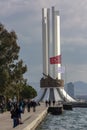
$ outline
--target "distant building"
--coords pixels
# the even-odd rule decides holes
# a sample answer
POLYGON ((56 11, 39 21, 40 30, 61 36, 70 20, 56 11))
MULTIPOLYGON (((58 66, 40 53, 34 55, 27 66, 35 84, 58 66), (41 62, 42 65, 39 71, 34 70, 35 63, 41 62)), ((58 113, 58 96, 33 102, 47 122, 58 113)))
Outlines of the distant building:
POLYGON ((74 84, 71 82, 67 84, 67 92, 70 96, 74 98, 74 84))

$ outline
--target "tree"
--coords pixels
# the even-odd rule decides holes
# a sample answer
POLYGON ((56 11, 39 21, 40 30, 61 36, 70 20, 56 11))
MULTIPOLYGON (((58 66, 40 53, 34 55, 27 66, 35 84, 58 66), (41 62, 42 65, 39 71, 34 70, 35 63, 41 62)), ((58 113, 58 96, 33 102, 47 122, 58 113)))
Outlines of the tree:
POLYGON ((20 97, 26 98, 30 98, 31 99, 37 96, 37 92, 36 91, 33 87, 29 85, 25 85, 23 89, 20 94, 22 96, 20 97))
POLYGON ((17 36, 15 32, 16 31, 10 31, 12 32, 7 31, 1 23, 0 26, 0 93, 4 95, 11 96, 9 95, 14 95, 16 92, 19 96, 19 94, 23 88, 23 83, 24 85, 26 81, 23 76, 23 75, 27 70, 27 66, 25 65, 23 65, 23 60, 19 60, 19 54, 20 48, 17 43, 17 36))
POLYGON ((12 71, 12 76, 11 74, 12 80, 14 82, 12 82, 15 95, 19 98, 17 99, 19 100, 20 93, 23 89, 25 85, 27 80, 23 78, 23 74, 27 71, 27 66, 25 65, 23 65, 23 61, 21 60, 18 62, 17 62, 12 71), (16 95, 16 94, 17 94, 18 95, 16 95))

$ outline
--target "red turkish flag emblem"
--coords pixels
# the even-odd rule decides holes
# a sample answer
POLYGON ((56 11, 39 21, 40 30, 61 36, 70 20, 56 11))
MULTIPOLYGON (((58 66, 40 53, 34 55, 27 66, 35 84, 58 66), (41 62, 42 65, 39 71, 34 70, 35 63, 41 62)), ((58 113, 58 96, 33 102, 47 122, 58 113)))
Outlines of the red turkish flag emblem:
POLYGON ((57 55, 59 56, 51 57, 50 60, 50 64, 61 64, 61 55, 57 55))

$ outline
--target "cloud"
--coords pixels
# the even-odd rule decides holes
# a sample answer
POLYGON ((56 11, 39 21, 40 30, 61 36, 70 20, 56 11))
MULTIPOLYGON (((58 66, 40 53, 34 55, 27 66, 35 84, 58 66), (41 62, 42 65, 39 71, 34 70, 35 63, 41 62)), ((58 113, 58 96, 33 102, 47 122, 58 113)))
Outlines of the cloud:
POLYGON ((86 67, 87 65, 78 65, 80 66, 72 64, 68 64, 64 67, 66 67, 66 70, 64 74, 63 73, 63 77, 65 81, 65 83, 67 83, 71 81, 73 82, 76 81, 81 81, 86 82, 87 80, 87 76, 86 75, 87 71, 86 67))
MULTIPOLYGON (((86 49, 87 47, 87 35, 86 37, 87 31, 87 0, 81 1, 83 0, 76 0, 74 3, 73 0, 61 0, 63 1, 57 0, 30 0, 0 0, 0 21, 10 30, 14 29, 18 36, 18 44, 19 44, 21 48, 20 52, 20 56, 25 62, 29 68, 29 70, 27 74, 28 79, 30 75, 30 80, 34 80, 37 81, 42 76, 39 74, 43 73, 40 71, 43 71, 41 67, 42 63, 42 31, 41 18, 42 13, 41 11, 43 7, 47 7, 51 9, 52 6, 55 6, 56 10, 60 10, 61 26, 61 44, 62 56, 63 64, 71 64, 71 68, 77 66, 77 70, 79 66, 82 70, 84 66, 85 68, 87 63, 86 57, 87 53, 86 49)), ((84 72, 84 76, 83 75, 82 80, 86 80, 85 78, 86 72, 84 72)), ((77 79, 80 78, 81 80, 81 76, 77 75, 77 79)), ((72 80, 74 77, 75 73, 72 74, 72 80)))

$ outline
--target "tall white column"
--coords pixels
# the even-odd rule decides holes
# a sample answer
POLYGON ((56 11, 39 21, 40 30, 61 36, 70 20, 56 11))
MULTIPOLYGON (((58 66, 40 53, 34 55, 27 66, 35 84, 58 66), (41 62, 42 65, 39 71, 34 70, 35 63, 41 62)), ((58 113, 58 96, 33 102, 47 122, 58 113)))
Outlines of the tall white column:
MULTIPOLYGON (((60 20, 59 11, 55 11, 54 7, 52 7, 52 38, 53 52, 53 57, 61 55, 60 48, 60 20)), ((61 79, 61 73, 58 73, 58 67, 61 67, 61 64, 57 63, 59 64, 55 64, 51 65, 53 66, 53 78, 55 79, 56 78, 61 79)))
MULTIPOLYGON (((61 55, 60 42, 60 20, 59 11, 56 11, 56 19, 55 17, 56 21, 56 48, 58 48, 54 51, 56 51, 56 55, 60 56, 61 59, 61 55)), ((57 71, 59 67, 60 68, 61 67, 61 63, 58 63, 56 66, 56 71, 57 72, 55 72, 57 77, 59 78, 57 79, 61 79, 61 73, 57 73, 59 72, 57 71)))
POLYGON ((48 65, 49 57, 48 59, 49 55, 49 9, 45 8, 43 8, 42 11, 42 40, 43 44, 42 42, 43 47, 42 45, 43 57, 43 73, 46 75, 48 75, 48 67, 49 69, 48 65))
MULTIPOLYGON (((56 54, 55 55, 55 50, 56 46, 55 45, 55 32, 56 34, 55 29, 55 9, 56 8, 52 7, 52 51, 53 55, 51 56, 55 56, 56 54)), ((52 72, 52 77, 55 79, 56 78, 55 73, 55 65, 50 65, 52 66, 52 70, 53 74, 52 72)))
POLYGON ((49 8, 47 12, 48 24, 48 75, 51 76, 50 67, 50 10, 49 8))

